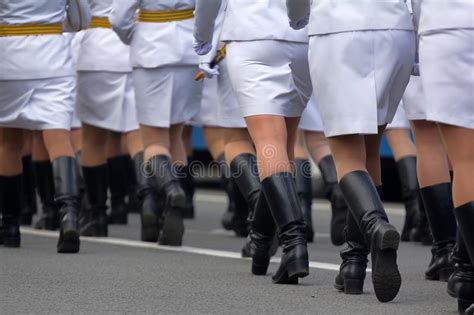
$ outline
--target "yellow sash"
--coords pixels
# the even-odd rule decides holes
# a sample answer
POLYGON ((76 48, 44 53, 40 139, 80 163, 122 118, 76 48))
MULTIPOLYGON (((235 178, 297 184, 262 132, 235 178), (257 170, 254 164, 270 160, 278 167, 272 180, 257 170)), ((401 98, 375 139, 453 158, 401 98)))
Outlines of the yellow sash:
POLYGON ((62 24, 24 24, 20 25, 0 25, 0 37, 15 36, 23 36, 44 35, 58 35, 63 33, 63 28, 62 24))
POLYGON ((162 23, 192 19, 194 16, 194 9, 189 10, 167 11, 140 11, 138 20, 141 22, 150 23, 162 23))

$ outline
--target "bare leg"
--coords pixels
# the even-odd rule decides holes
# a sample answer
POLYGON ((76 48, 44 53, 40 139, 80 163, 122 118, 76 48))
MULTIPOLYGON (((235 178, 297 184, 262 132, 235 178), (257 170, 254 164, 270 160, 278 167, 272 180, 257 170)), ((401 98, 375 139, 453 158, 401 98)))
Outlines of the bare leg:
POLYGON ((82 138, 83 136, 82 145, 83 145, 81 157, 81 161, 82 165, 88 167, 92 167, 106 164, 107 158, 107 150, 106 150, 109 131, 104 129, 85 124, 83 124, 82 131, 82 138))
POLYGON ((416 148, 410 137, 410 129, 396 128, 398 129, 387 129, 385 133, 389 144, 392 151, 394 155, 395 161, 398 161, 405 157, 412 156, 416 156, 416 148))

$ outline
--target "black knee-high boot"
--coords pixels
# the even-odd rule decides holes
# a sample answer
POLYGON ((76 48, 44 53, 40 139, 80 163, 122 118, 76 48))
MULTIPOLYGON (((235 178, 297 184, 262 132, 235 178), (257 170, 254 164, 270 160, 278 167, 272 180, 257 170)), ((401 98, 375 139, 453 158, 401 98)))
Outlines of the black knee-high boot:
POLYGON ((88 216, 87 220, 81 220, 81 235, 85 236, 108 237, 108 219, 106 214, 107 206, 107 201, 108 176, 107 164, 97 166, 91 167, 82 167, 86 189, 86 193, 88 202, 88 208, 87 210, 88 216))
POLYGON ((411 232, 417 225, 419 218, 420 211, 422 203, 418 184, 416 164, 416 156, 410 156, 400 159, 397 163, 398 174, 401 186, 401 191, 406 213, 405 220, 401 235, 401 241, 409 241, 411 232))
POLYGON ((22 177, 23 179, 22 190, 23 188, 23 195, 22 200, 23 200, 21 213, 20 220, 21 225, 32 225, 32 217, 37 211, 36 193, 35 186, 35 182, 33 170, 32 159, 31 155, 29 155, 22 157, 23 171, 22 177))
POLYGON ((309 264, 306 239, 306 227, 299 203, 294 181, 292 173, 281 172, 270 176, 262 180, 262 188, 274 219, 278 227, 278 233, 282 244, 283 252, 283 256, 279 268, 272 278, 274 283, 290 284, 294 284, 298 283, 298 278, 306 277, 309 273, 309 264))
POLYGON ((164 155, 158 155, 151 158, 149 162, 150 170, 152 174, 151 182, 158 193, 164 214, 163 228, 159 240, 159 245, 181 246, 184 233, 184 225, 182 216, 186 203, 186 195, 181 186, 179 181, 173 173, 171 159, 164 155))
POLYGON ((426 279, 433 280, 447 281, 453 271, 452 253, 454 248, 456 237, 456 221, 453 210, 452 193, 450 182, 427 187, 421 189, 421 193, 425 207, 432 234, 434 239, 434 243, 432 247, 432 259, 425 274, 426 279))
POLYGON ((245 236, 248 232, 247 215, 249 207, 245 198, 242 194, 234 179, 231 176, 231 172, 223 154, 218 157, 217 161, 220 169, 222 186, 227 194, 228 198, 228 207, 221 220, 222 226, 227 230, 233 230, 237 236, 245 236))
POLYGON ((320 160, 318 165, 326 187, 326 198, 331 202, 332 215, 330 229, 331 240, 334 245, 339 246, 344 244, 345 237, 343 232, 346 224, 346 219, 348 211, 348 208, 345 200, 337 180, 337 174, 335 164, 332 156, 330 155, 320 160))
MULTIPOLYGON (((418 221, 416 227, 412 231, 410 235, 410 241, 415 242, 421 242, 422 245, 427 246, 431 246, 433 243, 433 237, 432 237, 429 225, 425 207, 421 201, 418 221)), ((421 198, 421 190, 419 193, 421 198)))
MULTIPOLYGON (((345 236, 347 247, 341 251, 340 255, 343 261, 340 267, 340 271, 336 278, 334 287, 338 290, 342 291, 346 294, 362 294, 365 279, 368 259, 366 258, 370 252, 363 234, 360 229, 350 210, 347 214, 347 218, 345 230, 345 236)), ((381 199, 382 186, 377 186, 376 189, 381 199)))
POLYGON ((60 207, 60 225, 59 238, 57 246, 58 253, 74 253, 78 252, 80 247, 79 232, 79 208, 80 206, 79 193, 77 185, 77 171, 75 158, 69 157, 59 157, 52 162, 54 180, 55 196, 55 201, 60 207))
POLYGON ((159 206, 158 196, 155 190, 153 189, 149 170, 146 169, 147 164, 144 164, 144 153, 140 152, 133 157, 132 160, 134 164, 134 170, 137 181, 136 188, 137 189, 136 193, 139 203, 141 223, 141 240, 148 242, 157 242, 159 238, 161 228, 163 223, 162 212, 159 206))
POLYGON ((127 185, 127 202, 126 204, 128 213, 141 213, 141 206, 140 201, 137 195, 138 188, 137 187, 138 183, 137 182, 137 176, 135 172, 135 167, 133 159, 127 154, 127 167, 125 171, 126 175, 125 177, 127 185))
POLYGON ((127 224, 128 220, 127 206, 125 200, 127 193, 127 189, 128 183, 125 176, 129 165, 129 157, 124 155, 107 159, 109 185, 111 196, 110 224, 127 224))
MULTIPOLYGON (((460 262, 457 262, 457 276, 462 278, 462 284, 457 287, 457 295, 459 311, 460 314, 473 314, 474 310, 474 232, 473 228, 474 218, 474 200, 459 207, 455 208, 455 213, 459 226, 460 237, 462 237, 464 247, 460 246, 462 250, 458 250, 460 262)), ((461 239, 457 242, 461 243, 461 239)))
POLYGON ((193 219, 195 216, 194 202, 193 201, 195 191, 193 177, 188 166, 180 165, 176 167, 176 171, 181 185, 186 195, 186 204, 183 213, 183 218, 189 219, 193 219))
POLYGON ((42 208, 40 219, 36 222, 34 226, 36 229, 55 230, 59 227, 59 208, 54 199, 55 193, 53 173, 52 165, 50 161, 34 161, 33 166, 35 175, 36 185, 41 202, 42 208))
POLYGON ((312 190, 311 169, 311 165, 309 160, 303 159, 294 159, 295 173, 295 178, 296 188, 304 218, 306 226, 306 237, 308 242, 313 242, 314 238, 314 232, 312 220, 312 190))
POLYGON ((340 185, 350 210, 354 218, 358 224, 363 234, 371 252, 372 270, 372 279, 376 296, 380 302, 387 302, 393 300, 397 295, 401 285, 401 278, 397 264, 397 252, 400 240, 400 235, 394 226, 389 224, 382 202, 369 174, 364 171, 354 171, 345 175, 340 181, 340 185))
POLYGON ((10 248, 20 247, 21 239, 19 227, 20 223, 20 217, 22 202, 22 174, 15 176, 0 176, 0 208, 2 215, 2 231, 3 243, 5 247, 12 247, 10 248))

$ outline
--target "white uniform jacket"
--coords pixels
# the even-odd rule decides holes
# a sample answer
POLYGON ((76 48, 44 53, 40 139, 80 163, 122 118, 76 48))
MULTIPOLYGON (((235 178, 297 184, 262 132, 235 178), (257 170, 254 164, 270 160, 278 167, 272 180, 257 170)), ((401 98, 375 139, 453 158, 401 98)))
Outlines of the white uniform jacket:
POLYGON ((445 29, 470 29, 474 28, 474 0, 417 0, 421 2, 421 13, 419 29, 419 34, 427 32, 445 29))
MULTIPOLYGON (((112 29, 104 28, 90 28, 85 33, 82 39, 79 54, 77 69, 79 71, 96 71, 119 72, 131 72, 129 53, 129 47, 121 42, 118 36, 112 29)), ((92 17, 102 17, 108 18, 112 10, 113 0, 88 0, 92 17)))
POLYGON ((192 47, 194 19, 162 23, 145 23, 137 21, 137 10, 152 11, 172 11, 194 9, 196 0, 115 0, 110 18, 113 28, 117 33, 124 43, 131 45, 130 58, 132 67, 153 68, 164 66, 188 65, 190 66, 199 64, 198 56, 194 52, 192 47))
MULTIPOLYGON (((25 36, 16 36, 0 37, 0 80, 23 80, 40 79, 76 75, 71 60, 69 41, 65 36, 57 35, 25 36)), ((78 31, 89 24, 90 16, 86 0, 1 0, 0 5, 0 25, 37 24, 64 24, 65 31, 78 31)))

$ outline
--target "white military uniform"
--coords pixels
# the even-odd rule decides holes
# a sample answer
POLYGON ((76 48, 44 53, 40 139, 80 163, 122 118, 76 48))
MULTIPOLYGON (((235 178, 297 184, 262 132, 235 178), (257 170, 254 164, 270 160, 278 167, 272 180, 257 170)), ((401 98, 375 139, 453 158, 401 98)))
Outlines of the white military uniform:
MULTIPOLYGON (((81 41, 77 68, 78 72, 77 105, 77 115, 83 123, 97 127, 117 132, 128 132, 139 128, 135 104, 135 97, 130 64, 130 48, 123 44, 115 32, 107 27, 91 27, 85 33, 81 41)), ((93 20, 102 18, 106 22, 112 10, 113 0, 88 0, 93 20)))
POLYGON ((307 102, 312 92, 307 59, 307 30, 296 31, 292 30, 287 23, 281 23, 287 20, 285 0, 229 0, 227 7, 220 40, 227 43, 227 61, 231 82, 243 116, 245 117, 257 115, 276 115, 290 117, 300 117, 307 102))
POLYGON ((320 114, 319 113, 316 97, 313 93, 301 117, 299 128, 306 131, 319 132, 323 132, 324 129, 320 114))
POLYGON ((317 96, 325 133, 327 137, 349 134, 374 134, 378 132, 378 126, 386 124, 392 121, 409 79, 415 54, 415 38, 412 20, 404 0, 380 1, 353 0, 348 1, 317 0, 312 3, 309 29, 310 41, 309 57, 313 85, 317 96))
POLYGON ((187 122, 199 112, 202 83, 194 81, 198 63, 198 57, 192 49, 194 18, 177 21, 158 23, 137 21, 137 10, 145 12, 155 12, 189 10, 194 10, 195 0, 139 0, 119 1, 114 1, 114 6, 110 19, 114 29, 124 43, 130 44, 130 58, 133 69, 133 77, 135 89, 138 120, 140 124, 149 126, 166 128, 174 124, 187 122))
POLYGON ((474 0, 423 0, 421 6, 421 13, 419 29, 420 41, 419 45, 420 67, 421 80, 426 101, 426 114, 428 120, 467 128, 474 129, 474 0))
MULTIPOLYGON (((213 126, 227 128, 246 128, 246 124, 239 106, 230 80, 226 57, 219 64, 219 76, 205 79, 203 85, 203 90, 201 106, 201 111, 193 121, 195 124, 205 126, 213 126)), ((208 54, 200 57, 200 63, 211 63, 217 54, 218 49, 222 48, 223 44, 220 40, 220 36, 222 28, 222 23, 224 19, 227 2, 225 0, 222 4, 215 22, 215 29, 213 39, 213 47, 208 54)))
POLYGON ((387 125, 387 129, 410 129, 410 124, 404 107, 404 103, 402 99, 399 105, 395 115, 391 123, 387 125))
MULTIPOLYGON (((69 39, 61 34, 54 34, 34 36, 16 35, 4 35, 0 32, 0 126, 35 130, 56 129, 70 129, 74 107, 75 85, 75 73, 72 62, 69 39)), ((78 30, 89 23, 90 17, 86 2, 82 0, 78 1, 60 0, 3 0, 0 4, 0 30, 2 26, 41 25, 55 25, 62 24, 66 19, 70 24, 65 24, 66 30, 78 30)))

